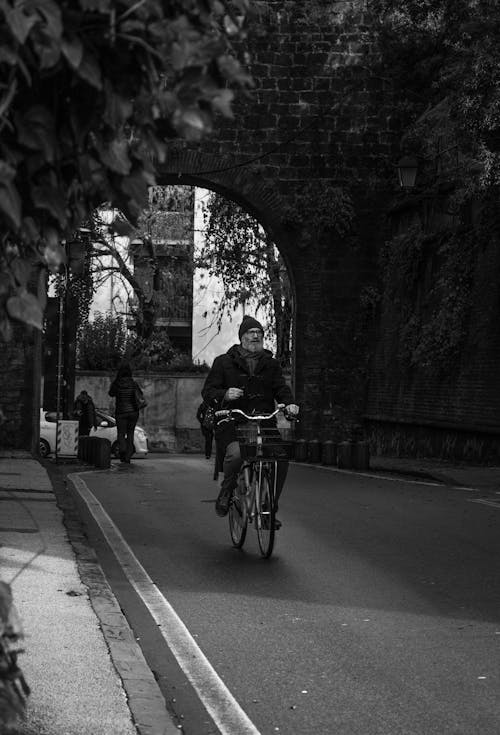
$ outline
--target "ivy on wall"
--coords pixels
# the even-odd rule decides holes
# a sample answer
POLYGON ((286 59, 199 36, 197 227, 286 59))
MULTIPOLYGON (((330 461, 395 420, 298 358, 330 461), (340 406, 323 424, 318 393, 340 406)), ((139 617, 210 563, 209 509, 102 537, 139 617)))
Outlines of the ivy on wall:
POLYGON ((473 226, 468 228, 462 225, 425 231, 421 226, 416 225, 386 242, 381 254, 381 271, 384 299, 393 303, 399 311, 399 357, 403 368, 420 368, 434 372, 448 373, 456 367, 467 336, 472 295, 480 238, 478 228, 473 226))
POLYGON ((299 244, 303 247, 309 246, 322 239, 323 235, 328 232, 336 233, 340 238, 346 238, 352 233, 355 216, 354 206, 350 194, 341 187, 337 187, 320 180, 316 180, 309 183, 296 192, 291 203, 283 211, 282 219, 285 224, 301 231, 301 239, 299 244))

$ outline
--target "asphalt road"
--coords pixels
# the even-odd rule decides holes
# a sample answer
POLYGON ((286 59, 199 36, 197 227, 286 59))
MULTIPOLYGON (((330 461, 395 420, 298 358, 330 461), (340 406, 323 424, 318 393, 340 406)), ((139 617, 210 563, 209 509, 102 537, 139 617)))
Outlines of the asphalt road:
POLYGON ((151 456, 126 467, 115 465, 111 471, 86 473, 82 477, 156 587, 140 597, 147 584, 135 568, 126 558, 118 562, 95 523, 91 525, 91 541, 171 709, 181 718, 185 735, 206 735, 225 731, 230 735, 242 733, 340 735, 499 735, 500 726, 500 506, 479 504, 475 493, 404 481, 369 477, 298 465, 291 467, 280 510, 282 526, 273 558, 262 560, 252 532, 243 551, 232 549, 226 519, 216 518, 213 506, 218 486, 211 478, 212 464, 197 456, 151 456), (173 609, 202 653, 186 648, 185 655, 195 668, 204 654, 215 679, 203 668, 198 672, 199 686, 187 680, 183 669, 165 641, 165 632, 178 630, 168 608, 173 609), (241 709, 249 720, 245 726, 232 718, 233 706, 241 709), (223 698, 217 679, 236 701, 223 698))

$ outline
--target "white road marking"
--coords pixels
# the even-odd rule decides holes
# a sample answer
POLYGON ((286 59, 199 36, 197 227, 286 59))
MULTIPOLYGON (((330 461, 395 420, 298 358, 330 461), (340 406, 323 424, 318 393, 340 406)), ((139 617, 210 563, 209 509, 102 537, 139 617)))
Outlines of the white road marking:
POLYGON ((496 509, 500 511, 500 503, 497 501, 491 501, 486 499, 482 499, 481 498, 477 499, 469 499, 468 502, 471 502, 485 505, 496 509))
POLYGON ((403 483, 402 482, 413 484, 436 487, 473 492, 478 492, 477 488, 458 485, 448 485, 443 482, 419 480, 397 475, 388 475, 363 471, 346 470, 335 467, 320 465, 306 464, 290 461, 290 464, 300 467, 317 470, 324 470, 341 474, 364 477, 381 480, 386 480, 403 483))
POLYGON ((201 701, 219 729, 222 735, 261 735, 257 729, 213 668, 173 608, 154 583, 140 563, 116 526, 103 507, 79 475, 72 473, 69 477, 99 526, 110 547, 130 582, 147 607, 158 626, 164 639, 199 696, 201 701))

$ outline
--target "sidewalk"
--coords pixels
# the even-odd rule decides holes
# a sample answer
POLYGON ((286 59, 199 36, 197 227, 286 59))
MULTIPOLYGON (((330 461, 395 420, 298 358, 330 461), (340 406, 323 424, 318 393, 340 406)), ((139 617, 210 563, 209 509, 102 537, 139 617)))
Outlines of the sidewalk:
POLYGON ((19 735, 155 735, 173 735, 180 732, 166 711, 165 701, 91 549, 83 543, 76 556, 57 503, 53 485, 45 468, 28 454, 0 452, 0 578, 11 585, 15 603, 25 634, 25 652, 19 656, 19 664, 31 689, 27 719, 18 728, 19 735))
MULTIPOLYGON (((27 721, 19 729, 19 735, 170 735, 180 731, 166 710, 165 701, 91 549, 67 530, 63 522, 63 513, 56 503, 56 490, 43 466, 27 453, 0 451, 0 578, 12 585, 14 600, 24 626, 26 651, 18 660, 33 691, 29 701, 27 721)), ((371 457, 369 472, 439 483, 451 487, 471 488, 500 502, 500 467, 466 466, 431 460, 371 457)))
POLYGON ((370 471, 382 473, 386 472, 398 475, 407 475, 413 478, 438 482, 448 486, 474 489, 484 494, 493 495, 500 492, 500 467, 457 464, 440 460, 387 457, 376 456, 370 459, 370 471))

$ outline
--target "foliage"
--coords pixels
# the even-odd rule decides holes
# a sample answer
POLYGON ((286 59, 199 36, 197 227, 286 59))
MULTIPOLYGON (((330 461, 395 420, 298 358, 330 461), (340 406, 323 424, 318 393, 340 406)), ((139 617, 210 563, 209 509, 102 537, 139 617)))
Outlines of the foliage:
POLYGON ((297 191, 292 203, 284 209, 283 218, 285 223, 301 230, 302 247, 311 244, 321 239, 325 232, 334 232, 341 238, 347 237, 352 231, 355 214, 353 204, 350 196, 342 187, 334 187, 320 180, 310 182, 297 191))
POLYGON ((89 317, 92 300, 94 293, 94 284, 93 275, 91 269, 91 248, 87 245, 83 260, 82 267, 75 271, 71 267, 71 261, 64 271, 57 276, 53 277, 55 295, 58 296, 66 292, 66 305, 71 304, 71 308, 75 308, 77 313, 76 316, 77 333, 79 333, 83 326, 87 324, 89 317))
POLYGON ((425 227, 416 226, 396 236, 385 246, 381 261, 386 308, 396 301, 400 316, 399 342, 401 360, 406 367, 448 373, 457 365, 466 340, 480 243, 495 237, 495 218, 485 214, 487 201, 493 196, 498 207, 496 188, 500 180, 500 64, 500 5, 493 0, 374 0, 373 9, 378 19, 384 72, 394 87, 395 111, 406 128, 402 138, 402 150, 418 155, 419 169, 416 191, 406 198, 406 204, 421 212, 431 203, 440 210, 439 216, 432 216, 425 227), (479 218, 472 213, 482 211, 479 218))
POLYGON ((470 140, 481 137, 500 126, 500 7, 496 0, 373 0, 373 10, 379 22, 384 65, 394 84, 400 111, 407 114, 407 121, 415 120, 422 112, 448 98, 452 116, 459 130, 470 140))
POLYGON ((412 294, 419 278, 423 257, 425 238, 420 225, 414 225, 403 232, 396 235, 382 247, 379 258, 381 273, 386 295, 390 298, 396 297, 398 293, 407 294, 412 294))
POLYGON ((140 358, 136 363, 138 369, 160 373, 171 373, 175 372, 188 373, 204 373, 208 371, 208 365, 205 363, 194 362, 190 354, 183 353, 174 349, 168 360, 164 362, 159 361, 157 362, 143 363, 140 358))
POLYGON ((146 340, 129 331, 123 319, 109 314, 105 315, 98 313, 93 322, 88 322, 82 327, 78 347, 78 368, 84 370, 115 371, 124 360, 129 361, 135 370, 158 372, 204 372, 207 368, 206 364, 193 363, 191 356, 182 353, 172 345, 165 330, 158 329, 146 340))
POLYGON ((233 87, 248 87, 251 81, 237 59, 233 42, 242 38, 249 0, 180 0, 166 3, 123 0, 32 0, 0 4, 0 111, 0 330, 4 338, 9 336, 9 319, 18 319, 42 328, 43 293, 30 291, 33 262, 56 272, 65 258, 63 240, 68 239, 103 201, 118 207, 131 221, 138 216, 155 179, 155 164, 166 159, 170 140, 178 136, 195 141, 212 129, 215 115, 232 116, 233 87))
POLYGON ((478 238, 474 228, 452 227, 427 232, 416 226, 386 243, 381 258, 385 300, 398 309, 400 315, 399 328, 399 354, 405 368, 418 367, 434 372, 450 373, 457 365, 459 356, 468 332, 468 322, 477 256, 478 238))
POLYGON ((97 313, 94 320, 83 325, 80 332, 77 351, 77 361, 79 369, 90 370, 116 371, 123 360, 129 348, 130 341, 124 320, 108 314, 97 313))
POLYGON ((284 366, 289 365, 292 312, 292 293, 285 263, 271 240, 255 218, 234 202, 212 191, 209 197, 205 213, 205 242, 197 258, 196 265, 201 268, 207 268, 210 275, 215 275, 222 280, 224 296, 222 302, 215 305, 219 327, 225 314, 231 315, 236 308, 247 302, 257 304, 257 314, 261 312, 276 335, 276 356, 284 366))
POLYGON ((192 277, 192 249, 186 244, 192 241, 193 227, 193 188, 184 186, 154 186, 149 189, 148 202, 142 211, 135 226, 131 225, 119 211, 102 208, 93 213, 91 223, 93 246, 93 271, 96 284, 102 284, 112 275, 128 285, 128 289, 133 295, 129 305, 135 321, 134 330, 139 338, 146 342, 153 334, 158 315, 172 314, 179 308, 181 299, 187 292, 191 293, 192 277), (125 248, 118 237, 128 236, 129 242, 125 248), (176 246, 165 243, 176 239, 180 244, 176 246))

